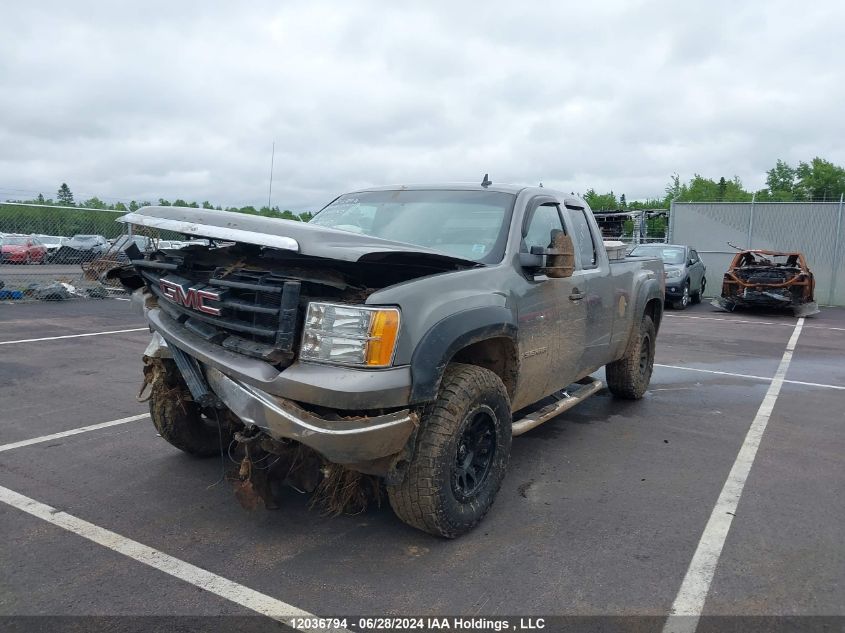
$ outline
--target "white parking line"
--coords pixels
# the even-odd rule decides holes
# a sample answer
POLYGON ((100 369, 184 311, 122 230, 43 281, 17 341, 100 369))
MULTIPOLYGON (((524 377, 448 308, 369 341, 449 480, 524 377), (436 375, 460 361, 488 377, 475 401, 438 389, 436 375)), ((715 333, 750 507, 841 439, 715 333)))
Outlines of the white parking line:
MULTIPOLYGON (((735 323, 761 325, 769 325, 789 327, 794 327, 796 323, 786 322, 773 322, 753 320, 748 320, 728 318, 710 317, 688 315, 664 314, 665 317, 674 318, 679 318, 705 320, 720 321, 735 323)), ((845 331, 845 328, 828 326, 810 325, 805 325, 804 328, 818 329, 836 331, 845 331)))
MULTIPOLYGON (((290 618, 315 618, 311 614, 282 601, 174 557, 155 549, 30 498, 0 485, 0 502, 22 511, 162 572, 263 615, 292 626, 290 618)), ((302 631, 318 630, 301 628, 302 631)))
POLYGON ((3 452, 31 445, 50 441, 95 430, 119 425, 143 419, 148 418, 150 414, 146 413, 115 420, 81 427, 48 435, 15 442, 2 445, 0 445, 0 452, 3 452))
POLYGON ((98 332, 78 334, 48 337, 7 341, 0 341, 0 345, 6 345, 24 343, 64 339, 105 335, 132 332, 149 331, 149 327, 143 327, 139 328, 125 329, 119 330, 98 332))
MULTIPOLYGON (((654 366, 658 367, 720 375, 749 379, 759 380, 769 382, 773 379, 772 378, 761 376, 751 375, 690 367, 661 364, 655 363, 654 366)), ((786 380, 785 378, 784 383, 840 390, 845 390, 845 386, 793 380, 786 380)))
POLYGON ((792 355, 802 330, 804 319, 800 318, 795 326, 774 377, 748 431, 733 465, 709 518, 663 629, 664 633, 695 632, 715 573, 716 568, 745 484, 792 359, 792 355))

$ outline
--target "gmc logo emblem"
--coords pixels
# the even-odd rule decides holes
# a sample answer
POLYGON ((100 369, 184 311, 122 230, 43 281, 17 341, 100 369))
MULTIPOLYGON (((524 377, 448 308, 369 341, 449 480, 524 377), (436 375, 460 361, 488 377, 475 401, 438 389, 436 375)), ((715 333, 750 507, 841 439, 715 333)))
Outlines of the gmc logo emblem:
POLYGON ((221 297, 219 293, 187 287, 162 278, 159 281, 159 287, 164 296, 175 303, 206 314, 219 317, 222 311, 218 308, 204 304, 206 300, 219 301, 221 297))

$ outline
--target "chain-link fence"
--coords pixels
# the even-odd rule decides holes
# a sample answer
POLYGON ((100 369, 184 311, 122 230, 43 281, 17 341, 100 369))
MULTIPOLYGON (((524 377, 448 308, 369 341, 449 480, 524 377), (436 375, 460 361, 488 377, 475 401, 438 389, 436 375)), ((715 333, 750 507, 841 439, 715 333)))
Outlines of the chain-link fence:
POLYGON ((119 283, 106 279, 105 272, 116 264, 127 261, 126 250, 133 243, 143 252, 151 250, 167 242, 164 246, 179 247, 180 235, 157 231, 134 229, 116 221, 123 211, 17 203, 0 202, 0 300, 60 300, 76 298, 106 298, 125 294, 119 283))

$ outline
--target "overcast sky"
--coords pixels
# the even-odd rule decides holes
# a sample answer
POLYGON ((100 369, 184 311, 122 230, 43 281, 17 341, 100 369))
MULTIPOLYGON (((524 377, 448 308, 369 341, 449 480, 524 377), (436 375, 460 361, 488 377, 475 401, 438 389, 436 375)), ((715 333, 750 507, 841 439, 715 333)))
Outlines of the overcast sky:
POLYGON ((299 210, 319 207, 339 193, 372 184, 479 180, 488 171, 493 181, 544 185, 577 192, 612 189, 630 200, 662 195, 671 174, 740 177, 747 187, 758 188, 777 157, 794 163, 818 155, 845 165, 845 5, 842 1, 790 2, 562 2, 221 2, 33 2, 4 2, 0 11, 0 199, 49 195, 65 180, 80 200, 95 194, 116 199, 180 198, 231 205, 267 204, 271 143, 276 143, 272 204, 299 210))

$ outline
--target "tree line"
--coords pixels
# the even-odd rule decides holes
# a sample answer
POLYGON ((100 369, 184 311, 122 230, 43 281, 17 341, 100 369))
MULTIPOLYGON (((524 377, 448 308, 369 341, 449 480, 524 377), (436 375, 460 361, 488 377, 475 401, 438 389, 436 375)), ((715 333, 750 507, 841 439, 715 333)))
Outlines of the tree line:
POLYGON ((723 176, 716 180, 696 174, 686 183, 682 182, 678 174, 673 174, 663 196, 645 200, 628 202, 624 193, 617 198, 613 191, 598 194, 592 187, 584 194, 584 198, 593 210, 644 209, 668 209, 672 201, 691 202, 747 202, 752 201, 768 202, 838 201, 841 195, 845 194, 845 168, 816 156, 809 162, 800 161, 795 167, 782 160, 777 160, 775 166, 766 172, 766 187, 756 191, 746 190, 738 177, 727 179, 723 176))
POLYGON ((298 214, 286 209, 282 211, 278 205, 271 207, 265 205, 259 208, 249 205, 241 207, 214 205, 208 201, 198 203, 194 201, 188 202, 180 198, 170 201, 160 197, 157 202, 131 200, 127 205, 121 202, 108 204, 96 196, 76 203, 73 193, 67 184, 63 182, 57 191, 55 200, 40 194, 34 199, 28 200, 15 200, 11 202, 52 206, 78 207, 87 209, 108 210, 123 212, 133 212, 145 206, 168 206, 222 210, 307 222, 313 215, 310 211, 298 214))
MULTIPOLYGON (((257 208, 250 205, 241 207, 213 205, 208 201, 198 203, 178 199, 171 201, 160 197, 156 203, 148 201, 139 201, 107 203, 96 196, 77 202, 71 189, 65 182, 58 189, 55 198, 48 198, 41 194, 31 200, 16 200, 0 205, 0 231, 10 233, 70 236, 78 234, 96 234, 111 238, 119 236, 125 227, 116 221, 116 212, 133 212, 145 206, 154 205, 223 210, 267 217, 308 222, 313 216, 312 212, 296 213, 289 210, 281 210, 278 206, 257 208), (70 207, 58 211, 49 207, 70 207)), ((178 239, 179 235, 160 232, 163 238, 178 239)))

